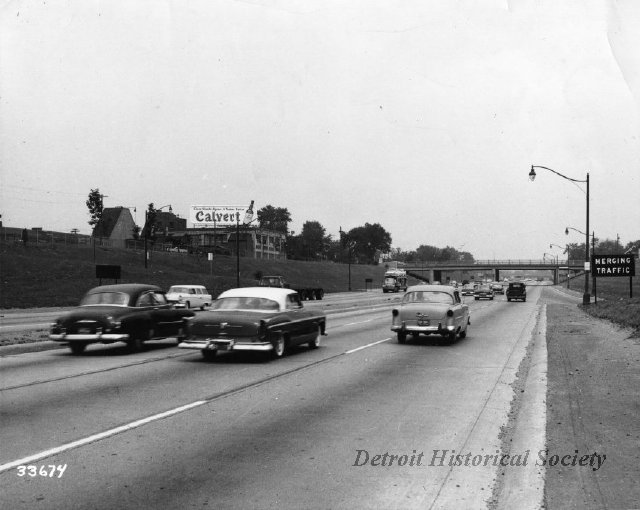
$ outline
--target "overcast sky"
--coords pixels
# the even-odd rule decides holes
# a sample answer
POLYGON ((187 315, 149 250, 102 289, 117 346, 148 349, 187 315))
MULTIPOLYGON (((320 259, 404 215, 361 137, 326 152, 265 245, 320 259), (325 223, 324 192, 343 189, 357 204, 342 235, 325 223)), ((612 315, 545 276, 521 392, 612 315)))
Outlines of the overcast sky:
POLYGON ((143 223, 146 204, 172 205, 174 212, 188 219, 190 205, 268 204, 289 209, 297 234, 306 220, 317 220, 332 234, 368 223, 379 223, 392 235, 392 245, 410 251, 423 244, 467 250, 477 258, 542 258, 551 243, 584 242, 583 236, 563 234, 566 225, 585 230, 585 192, 576 185, 542 169, 533 183, 527 179, 531 164, 542 165, 581 181, 590 173, 591 225, 597 237, 632 241, 640 238, 640 2, 632 0, 394 1, 359 0, 127 1, 2 1, 0 29, 0 211, 5 226, 91 232, 85 199, 93 187, 105 194, 104 207, 135 206, 137 223, 143 223))

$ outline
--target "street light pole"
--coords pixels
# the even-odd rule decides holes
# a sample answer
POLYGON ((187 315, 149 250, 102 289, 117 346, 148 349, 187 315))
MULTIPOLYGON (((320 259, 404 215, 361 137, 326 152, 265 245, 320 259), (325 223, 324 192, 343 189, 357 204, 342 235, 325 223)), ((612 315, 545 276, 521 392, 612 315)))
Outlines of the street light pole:
POLYGON ((547 170, 569 181, 579 183, 586 183, 586 208, 585 255, 585 266, 584 264, 585 279, 583 299, 583 305, 590 305, 589 280, 590 264, 589 231, 589 195, 590 191, 589 186, 589 173, 587 172, 585 180, 579 180, 568 177, 550 168, 537 165, 532 165, 529 175, 530 180, 534 181, 536 174, 534 168, 538 168, 547 170))

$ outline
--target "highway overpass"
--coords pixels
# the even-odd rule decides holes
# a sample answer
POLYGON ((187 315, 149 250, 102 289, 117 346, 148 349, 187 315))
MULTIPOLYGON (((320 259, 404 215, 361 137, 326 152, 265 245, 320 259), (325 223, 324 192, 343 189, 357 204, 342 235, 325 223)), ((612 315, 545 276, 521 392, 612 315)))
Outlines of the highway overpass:
POLYGON ((584 259, 573 260, 525 259, 509 259, 507 260, 477 260, 472 263, 466 262, 444 261, 428 261, 416 263, 407 263, 403 269, 410 275, 421 280, 431 282, 435 281, 446 282, 448 276, 452 279, 451 275, 460 275, 459 279, 468 279, 491 272, 493 279, 497 281, 501 279, 500 272, 508 270, 533 271, 549 271, 554 283, 558 283, 561 274, 573 276, 584 270, 584 259))

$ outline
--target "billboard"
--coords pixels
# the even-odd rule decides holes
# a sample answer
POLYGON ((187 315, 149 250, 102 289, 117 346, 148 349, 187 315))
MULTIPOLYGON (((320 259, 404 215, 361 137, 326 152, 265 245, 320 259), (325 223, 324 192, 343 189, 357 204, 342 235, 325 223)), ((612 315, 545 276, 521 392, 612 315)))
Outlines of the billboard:
POLYGON ((620 255, 592 255, 591 268, 593 276, 598 277, 631 276, 635 276, 635 259, 633 254, 622 254, 620 255))
POLYGON ((250 206, 244 206, 222 205, 217 206, 213 205, 194 205, 190 206, 189 221, 197 228, 213 228, 234 226, 238 224, 241 225, 246 222, 251 221, 253 213, 253 201, 250 206))

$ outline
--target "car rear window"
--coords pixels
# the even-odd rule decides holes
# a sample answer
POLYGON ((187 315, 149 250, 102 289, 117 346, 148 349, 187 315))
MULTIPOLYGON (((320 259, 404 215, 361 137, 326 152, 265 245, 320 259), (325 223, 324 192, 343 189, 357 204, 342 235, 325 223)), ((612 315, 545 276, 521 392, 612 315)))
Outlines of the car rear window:
POLYGON ((449 293, 434 291, 413 291, 405 294, 402 301, 404 303, 444 303, 449 304, 454 302, 452 297, 449 293))
POLYGON ((246 310, 269 311, 275 311, 279 310, 279 306, 277 302, 266 298, 254 297, 227 297, 218 299, 211 305, 211 310, 246 310))
POLYGON ((85 296, 81 301, 80 306, 105 305, 127 306, 129 302, 129 295, 121 292, 101 292, 97 293, 92 293, 85 296))

